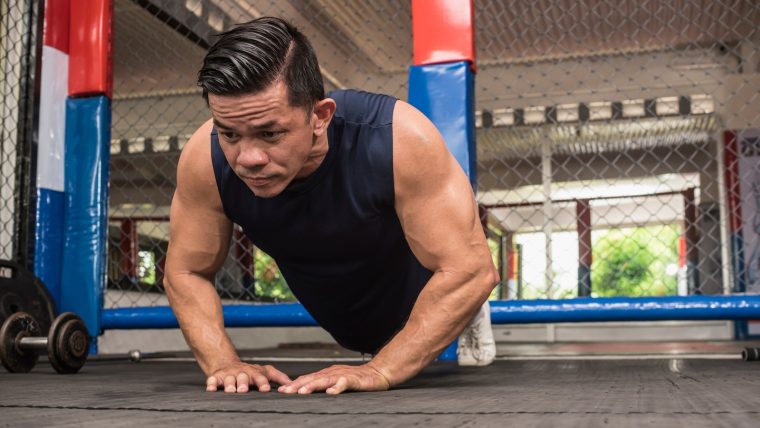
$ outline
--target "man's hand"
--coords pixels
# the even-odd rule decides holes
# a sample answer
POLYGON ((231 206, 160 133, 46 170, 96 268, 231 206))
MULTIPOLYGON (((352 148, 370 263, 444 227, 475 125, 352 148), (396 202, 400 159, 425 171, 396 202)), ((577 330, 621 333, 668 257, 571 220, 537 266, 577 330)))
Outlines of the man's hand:
POLYGON ((207 379, 206 385, 209 392, 217 391, 218 387, 223 386, 226 393, 243 393, 248 392, 250 385, 255 385, 259 392, 267 392, 271 390, 270 381, 283 385, 291 383, 291 379, 284 373, 269 365, 262 366, 240 362, 236 362, 227 365, 213 372, 207 379))
POLYGON ((335 365, 319 371, 299 377, 295 380, 281 386, 278 391, 282 393, 291 394, 295 393, 302 394, 309 394, 313 392, 324 391, 328 394, 335 395, 348 390, 359 391, 381 391, 390 389, 390 383, 382 373, 369 364, 358 366, 335 365))

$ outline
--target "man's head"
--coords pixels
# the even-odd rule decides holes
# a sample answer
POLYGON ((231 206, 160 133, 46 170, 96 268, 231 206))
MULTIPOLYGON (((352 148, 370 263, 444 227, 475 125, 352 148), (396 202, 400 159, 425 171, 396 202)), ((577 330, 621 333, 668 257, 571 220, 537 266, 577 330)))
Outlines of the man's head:
POLYGON ((288 23, 278 18, 264 17, 237 26, 221 35, 208 52, 198 75, 198 83, 209 106, 219 135, 220 144, 229 163, 257 196, 267 197, 276 196, 295 179, 304 178, 316 169, 327 150, 326 130, 335 108, 334 101, 325 98, 322 78, 314 50, 304 35, 288 23))
POLYGON ((204 99, 208 100, 208 94, 229 96, 249 94, 261 91, 280 79, 284 80, 289 90, 289 101, 291 105, 299 107, 310 107, 316 102, 324 98, 324 86, 315 52, 306 37, 294 27, 282 19, 271 17, 263 17, 258 19, 239 25, 221 34, 216 42, 208 51, 198 75, 198 85, 202 87, 204 99))

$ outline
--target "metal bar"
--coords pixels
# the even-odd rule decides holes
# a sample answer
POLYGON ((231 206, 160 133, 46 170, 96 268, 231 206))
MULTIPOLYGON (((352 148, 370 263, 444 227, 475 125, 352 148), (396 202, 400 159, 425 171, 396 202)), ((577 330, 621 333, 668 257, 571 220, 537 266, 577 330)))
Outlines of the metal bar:
POLYGON ((542 229, 545 239, 544 269, 546 282, 545 287, 546 297, 550 299, 553 297, 554 287, 554 276, 552 250, 553 226, 552 222, 554 221, 553 202, 551 197, 553 180, 552 155, 552 149, 548 135, 544 134, 542 138, 541 150, 542 158, 542 180, 543 194, 546 200, 542 203, 543 221, 543 225, 542 229))
POLYGON ((19 346, 26 350, 46 350, 48 343, 48 337, 22 337, 19 342, 19 346))
MULTIPOLYGON (((682 195, 683 191, 679 190, 680 191, 673 191, 642 194, 631 195, 609 196, 604 196, 589 198, 587 199, 592 201, 628 199, 661 196, 678 195, 682 195)), ((502 203, 485 204, 481 204, 482 207, 486 209, 505 208, 513 208, 537 206, 541 206, 545 204, 544 200, 537 202, 502 203)), ((554 204, 562 204, 577 203, 580 199, 559 199, 550 201, 554 204)))
POLYGON ((162 216, 156 215, 158 216, 111 216, 107 219, 110 221, 119 222, 129 221, 142 222, 166 222, 170 221, 170 216, 162 216))
POLYGON ((578 200, 576 204, 576 216, 579 252, 578 271, 578 297, 586 297, 590 296, 592 288, 591 277, 592 254, 591 223, 591 211, 590 202, 587 198, 583 200, 578 200))
POLYGON ((728 192, 729 221, 731 236, 731 256, 732 270, 734 275, 733 288, 733 292, 741 292, 745 291, 745 260, 742 227, 741 194, 738 161, 739 150, 738 146, 736 133, 731 130, 724 130, 724 142, 725 181, 728 192))
MULTIPOLYGON (((490 301, 492 324, 514 324, 576 322, 698 320, 735 320, 760 318, 760 295, 737 295, 729 296, 718 295, 714 296, 687 296, 636 298, 586 298, 555 300, 490 301)), ((262 305, 236 305, 223 307, 225 327, 287 327, 318 326, 301 304, 266 304, 262 305)), ((102 319, 102 326, 104 330, 121 329, 166 329, 179 327, 170 306, 155 307, 104 309, 102 319)))
POLYGON ((131 281, 137 281, 138 254, 139 246, 137 228, 136 222, 130 219, 126 219, 121 222, 120 231, 121 232, 119 246, 122 257, 120 265, 121 276, 131 281))
POLYGON ((683 192, 684 206, 684 224, 685 246, 685 261, 687 276, 687 287, 689 294, 701 294, 698 269, 699 257, 698 240, 699 240, 697 220, 697 208, 693 189, 688 189, 683 192))

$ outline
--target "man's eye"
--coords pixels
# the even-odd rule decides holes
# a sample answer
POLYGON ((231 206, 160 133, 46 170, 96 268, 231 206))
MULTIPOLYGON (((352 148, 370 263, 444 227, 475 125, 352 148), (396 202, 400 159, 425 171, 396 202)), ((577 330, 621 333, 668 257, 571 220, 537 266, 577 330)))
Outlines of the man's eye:
POLYGON ((283 133, 282 131, 265 131, 261 133, 261 137, 266 140, 275 140, 279 138, 283 133))
POLYGON ((221 135, 227 140, 233 140, 238 138, 237 134, 233 132, 222 132, 221 135))

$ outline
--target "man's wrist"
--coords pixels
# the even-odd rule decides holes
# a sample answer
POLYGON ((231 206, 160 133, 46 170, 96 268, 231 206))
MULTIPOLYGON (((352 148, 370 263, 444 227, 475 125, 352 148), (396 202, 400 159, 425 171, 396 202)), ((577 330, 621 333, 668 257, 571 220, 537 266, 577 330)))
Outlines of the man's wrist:
POLYGON ((208 362, 202 366, 205 366, 207 375, 211 375, 217 371, 231 365, 240 363, 242 362, 238 356, 235 355, 224 358, 216 358, 212 361, 208 362))
POLYGON ((384 379, 388 386, 388 388, 394 386, 394 382, 392 380, 392 375, 390 371, 386 368, 372 361, 365 363, 365 365, 376 372, 384 379))

